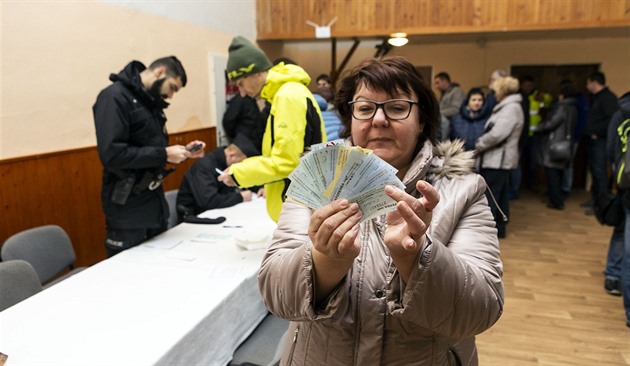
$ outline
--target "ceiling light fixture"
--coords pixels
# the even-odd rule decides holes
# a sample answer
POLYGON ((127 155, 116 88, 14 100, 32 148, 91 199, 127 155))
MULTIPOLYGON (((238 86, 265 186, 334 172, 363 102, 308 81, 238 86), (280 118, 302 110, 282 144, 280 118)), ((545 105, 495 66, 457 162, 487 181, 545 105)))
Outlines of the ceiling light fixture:
POLYGON ((398 47, 406 45, 408 43, 407 34, 405 33, 391 33, 388 42, 390 45, 398 47))

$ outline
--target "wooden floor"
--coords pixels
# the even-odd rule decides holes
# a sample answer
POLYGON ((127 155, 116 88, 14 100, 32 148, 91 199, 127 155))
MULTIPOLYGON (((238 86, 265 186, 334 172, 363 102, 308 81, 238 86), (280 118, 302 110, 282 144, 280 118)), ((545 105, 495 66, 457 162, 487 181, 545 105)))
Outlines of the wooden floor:
POLYGON ((569 199, 563 212, 546 208, 541 195, 526 192, 518 200, 510 201, 511 219, 507 231, 507 238, 500 241, 504 269, 505 301, 504 313, 499 321, 489 330, 477 337, 480 366, 499 365, 503 366, 522 365, 630 365, 630 328, 626 328, 622 297, 610 296, 603 289, 603 272, 612 228, 600 225, 593 216, 586 216, 579 204, 589 198, 585 192, 576 192, 569 199))

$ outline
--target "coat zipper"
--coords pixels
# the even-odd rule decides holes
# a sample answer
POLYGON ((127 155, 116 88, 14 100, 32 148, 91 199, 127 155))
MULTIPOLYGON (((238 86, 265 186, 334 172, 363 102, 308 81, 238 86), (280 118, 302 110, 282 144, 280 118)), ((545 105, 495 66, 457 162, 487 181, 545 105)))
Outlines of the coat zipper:
POLYGON ((288 359, 288 365, 291 365, 292 363, 293 356, 297 342, 298 335, 300 327, 299 325, 298 325, 295 330, 292 342, 291 348, 288 359))

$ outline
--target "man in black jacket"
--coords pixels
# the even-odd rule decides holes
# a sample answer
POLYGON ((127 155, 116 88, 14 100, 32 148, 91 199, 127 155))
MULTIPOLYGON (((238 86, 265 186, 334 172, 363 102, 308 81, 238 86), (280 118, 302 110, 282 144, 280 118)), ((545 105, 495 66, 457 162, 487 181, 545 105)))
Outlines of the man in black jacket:
MULTIPOLYGON (((618 108, 617 99, 616 95, 609 90, 605 85, 605 75, 600 72, 596 72, 588 76, 586 86, 590 93, 593 94, 591 106, 583 132, 587 140, 587 152, 589 167, 593 180, 591 188, 591 196, 594 201, 599 194, 603 192, 610 192, 610 185, 607 166, 606 149, 606 142, 608 126, 612 116, 618 108)), ((588 209, 587 214, 592 214, 592 209, 588 209)))
POLYGON ((230 142, 234 141, 235 137, 239 134, 248 137, 258 151, 262 151, 262 139, 271 107, 270 103, 259 97, 253 98, 237 94, 230 101, 222 121, 224 130, 230 142))
POLYGON ((235 187, 228 186, 217 180, 220 173, 234 163, 240 162, 248 157, 260 155, 260 151, 256 149, 248 137, 242 134, 237 134, 231 145, 218 147, 193 164, 186 173, 178 192, 177 201, 178 221, 182 222, 187 215, 197 215, 207 210, 232 206, 252 199, 252 190, 257 192, 258 188, 249 190, 241 190, 235 187))
POLYGON ((93 107, 99 157, 104 168, 101 197, 103 210, 106 217, 107 236, 105 243, 108 256, 114 255, 162 232, 167 229, 168 209, 161 183, 168 173, 165 169, 167 163, 178 164, 189 158, 202 157, 205 143, 196 140, 186 145, 168 145, 168 135, 165 128, 166 118, 163 109, 169 105, 166 101, 187 84, 186 74, 180 61, 173 56, 158 59, 147 68, 139 61, 132 61, 119 74, 111 74, 109 78, 113 84, 101 91, 93 107))

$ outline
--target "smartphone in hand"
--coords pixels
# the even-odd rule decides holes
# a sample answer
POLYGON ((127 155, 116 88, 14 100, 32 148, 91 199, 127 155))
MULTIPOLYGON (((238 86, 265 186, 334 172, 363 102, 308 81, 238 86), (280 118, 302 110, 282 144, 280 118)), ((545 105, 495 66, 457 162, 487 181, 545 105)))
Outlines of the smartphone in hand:
POLYGON ((187 150, 192 153, 199 151, 203 146, 203 144, 199 143, 195 143, 187 150))

